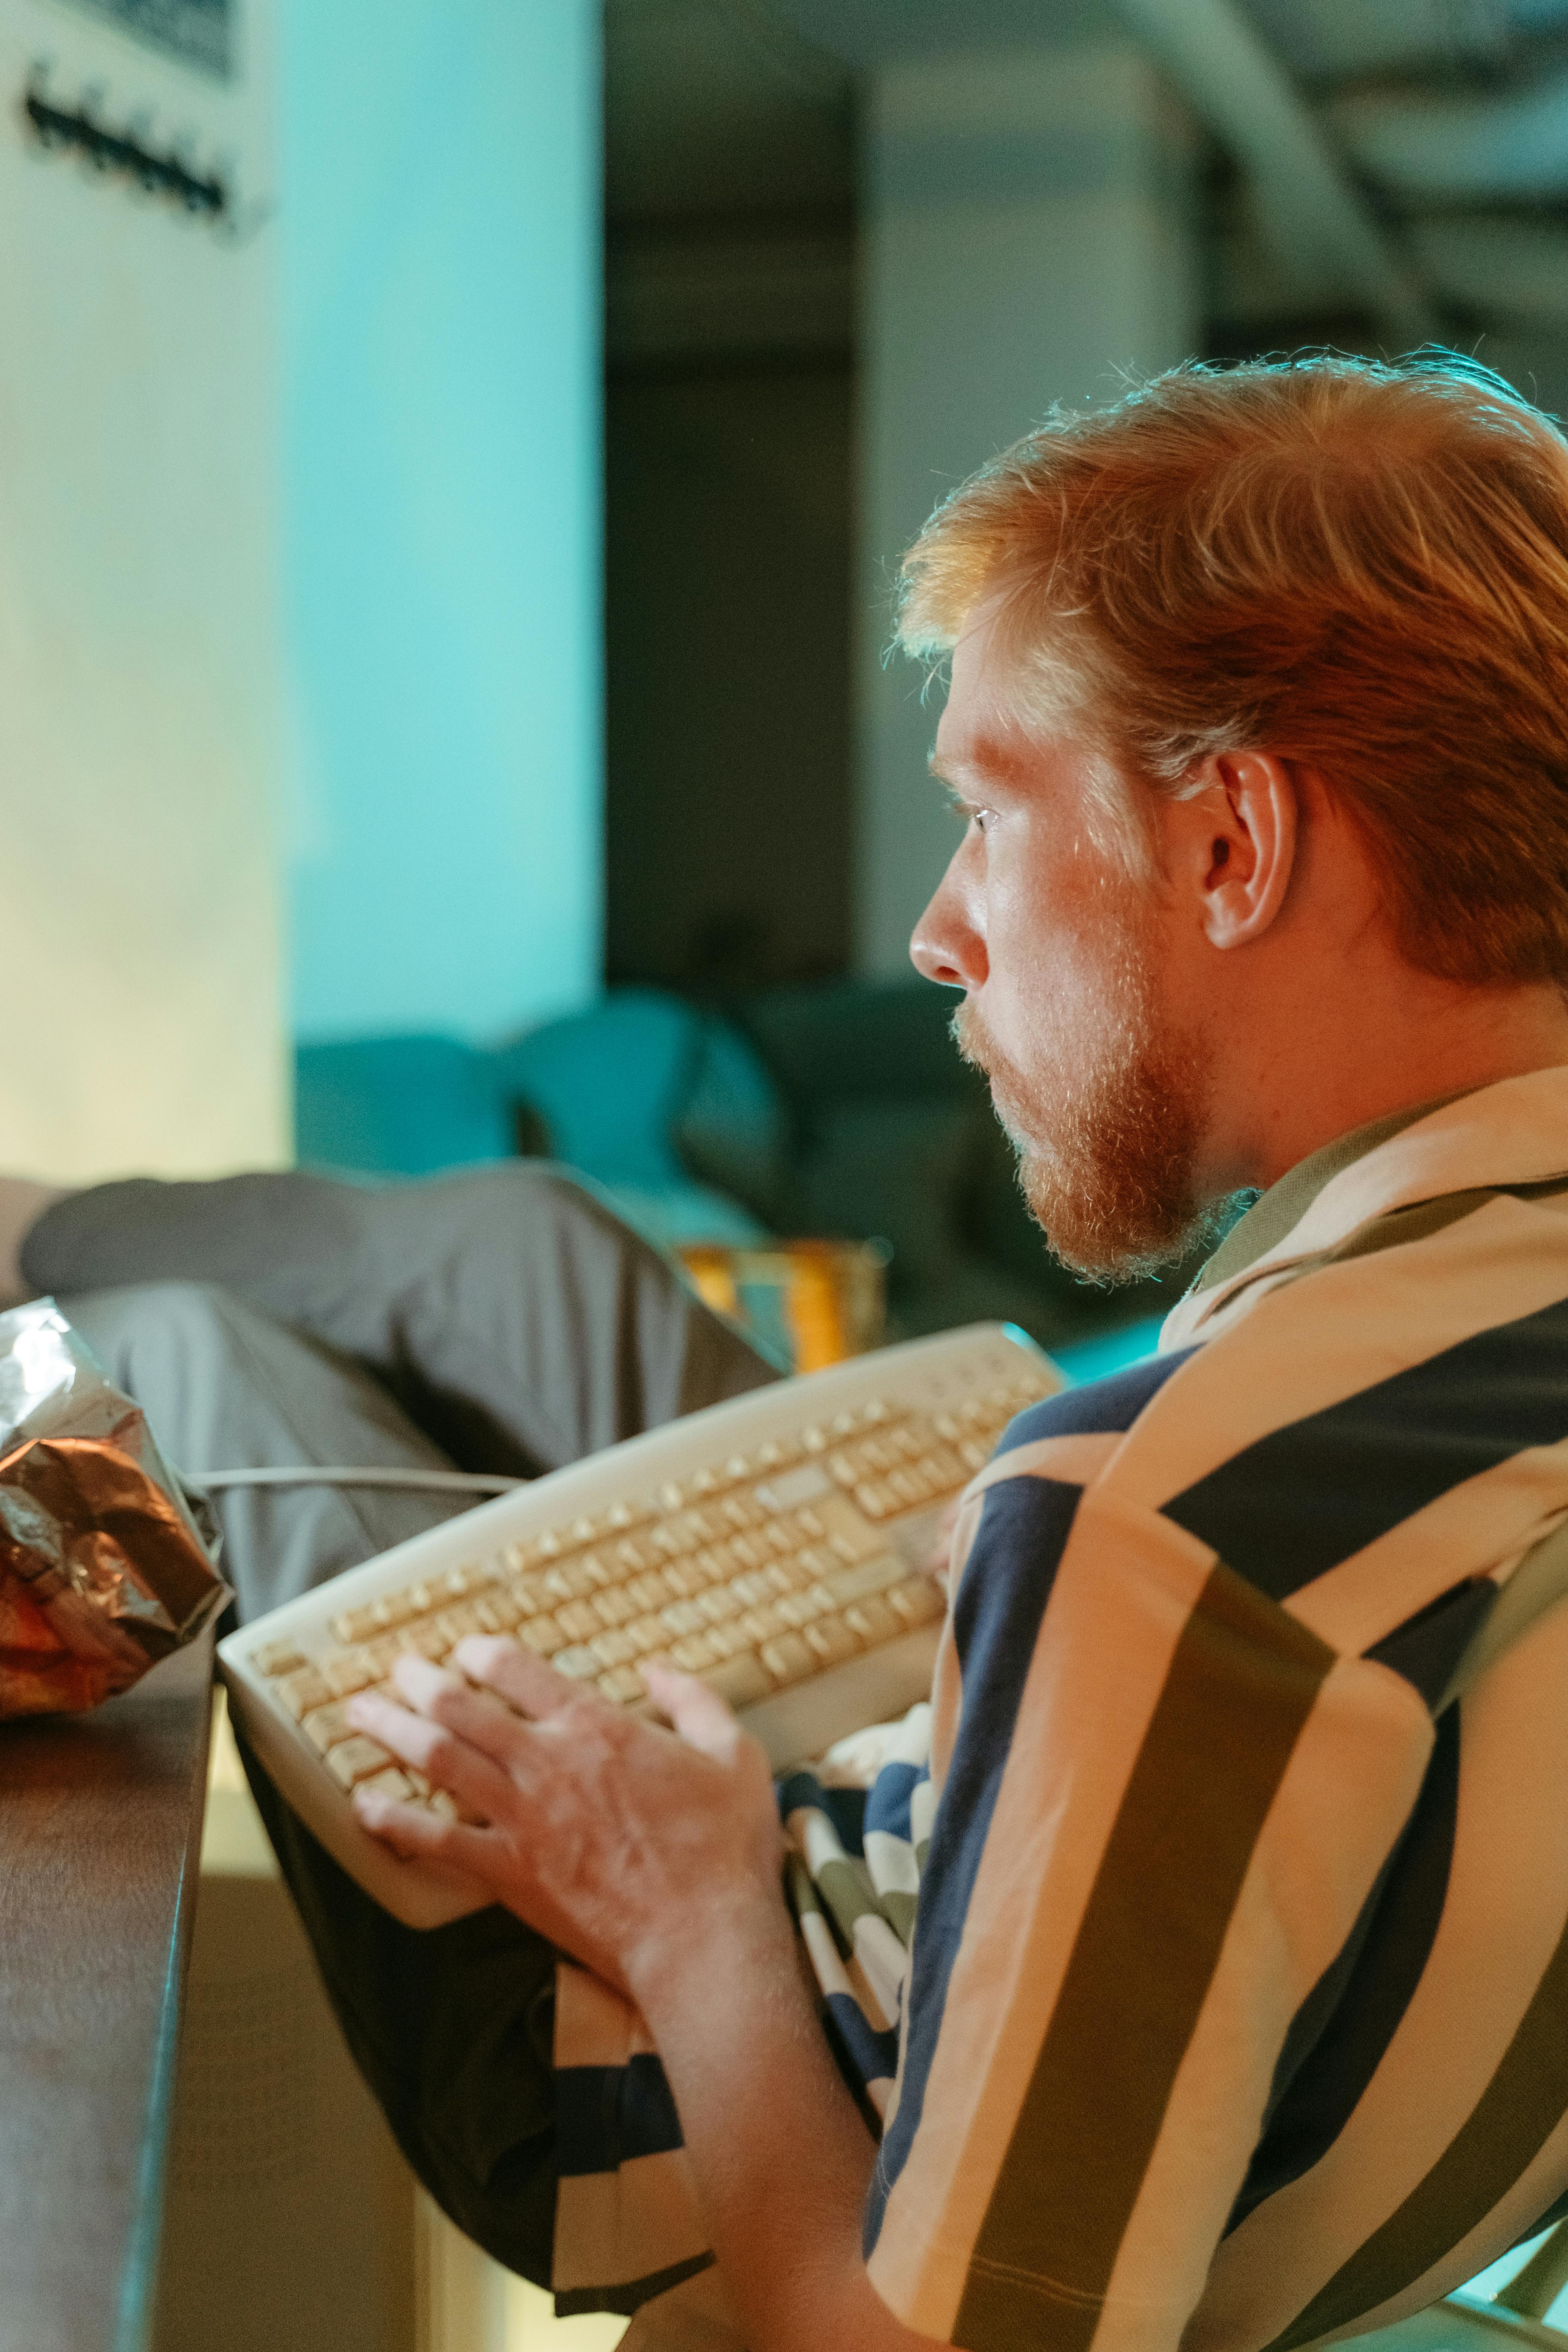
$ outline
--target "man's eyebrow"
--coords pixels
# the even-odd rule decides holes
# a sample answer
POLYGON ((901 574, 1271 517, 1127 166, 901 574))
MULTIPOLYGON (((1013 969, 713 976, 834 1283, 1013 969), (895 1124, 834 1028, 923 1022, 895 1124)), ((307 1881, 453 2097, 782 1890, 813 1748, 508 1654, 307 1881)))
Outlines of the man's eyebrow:
POLYGON ((975 761, 946 758, 933 751, 928 761, 928 769, 932 777, 954 797, 966 800, 984 794, 992 789, 992 781, 983 764, 975 761))

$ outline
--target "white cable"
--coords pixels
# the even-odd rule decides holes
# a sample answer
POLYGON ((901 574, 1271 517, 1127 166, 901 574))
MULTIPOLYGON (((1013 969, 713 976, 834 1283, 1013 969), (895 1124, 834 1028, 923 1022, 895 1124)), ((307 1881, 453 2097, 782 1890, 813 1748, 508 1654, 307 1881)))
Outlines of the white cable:
POLYGON ((300 1465, 296 1466, 183 1472, 185 1483, 211 1493, 237 1487, 265 1487, 311 1485, 409 1489, 497 1495, 511 1491, 531 1482, 521 1478, 450 1471, 344 1466, 300 1465))

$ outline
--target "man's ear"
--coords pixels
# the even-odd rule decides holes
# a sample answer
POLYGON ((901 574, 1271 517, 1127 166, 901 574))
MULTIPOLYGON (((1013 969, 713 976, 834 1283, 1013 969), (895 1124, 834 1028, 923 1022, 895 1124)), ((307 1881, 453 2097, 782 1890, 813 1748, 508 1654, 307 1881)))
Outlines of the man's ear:
POLYGON ((1180 812, 1181 864, 1187 887, 1196 893, 1204 933, 1213 946, 1223 950, 1252 943, 1267 932, 1283 905, 1295 865, 1300 809, 1296 785, 1288 763, 1267 752, 1218 753, 1205 761, 1197 775, 1198 791, 1188 793, 1171 813, 1180 812))

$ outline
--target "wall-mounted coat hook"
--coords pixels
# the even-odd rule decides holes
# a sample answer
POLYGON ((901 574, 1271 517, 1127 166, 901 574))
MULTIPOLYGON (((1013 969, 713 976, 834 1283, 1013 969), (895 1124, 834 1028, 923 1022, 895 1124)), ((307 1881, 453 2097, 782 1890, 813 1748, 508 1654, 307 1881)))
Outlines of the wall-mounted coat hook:
POLYGON ((74 152, 100 172, 115 174, 216 226, 233 227, 233 194, 226 179, 216 170, 204 172, 176 147, 154 149, 139 131, 128 127, 113 130, 100 118, 96 93, 86 93, 71 107, 46 94, 47 68, 36 68, 21 100, 22 112, 37 144, 47 152, 74 152))

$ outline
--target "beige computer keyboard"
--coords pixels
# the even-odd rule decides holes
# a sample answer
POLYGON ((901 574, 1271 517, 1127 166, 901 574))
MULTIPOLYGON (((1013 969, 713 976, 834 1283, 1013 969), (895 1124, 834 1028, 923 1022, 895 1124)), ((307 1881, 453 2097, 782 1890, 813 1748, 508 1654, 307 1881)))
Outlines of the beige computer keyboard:
POLYGON ((360 1829, 348 1801, 362 1781, 439 1810, 451 1804, 347 1722, 347 1699, 387 1681, 401 1651, 441 1661, 468 1633, 508 1634, 616 1702, 636 1706, 647 1700, 639 1661, 657 1654, 712 1682, 781 1768, 815 1754, 848 1731, 897 1714, 928 1691, 945 1599, 925 1568, 941 1508, 984 1462, 1011 1416, 1061 1386, 1061 1374, 1016 1328, 990 1324, 894 1347, 721 1403, 557 1471, 363 1564, 226 1638, 218 1654, 232 1706, 277 1785, 317 1836, 368 1892, 410 1926, 434 1926, 479 1907, 484 1896, 396 1858, 360 1829))

